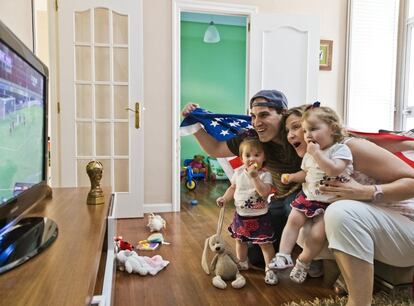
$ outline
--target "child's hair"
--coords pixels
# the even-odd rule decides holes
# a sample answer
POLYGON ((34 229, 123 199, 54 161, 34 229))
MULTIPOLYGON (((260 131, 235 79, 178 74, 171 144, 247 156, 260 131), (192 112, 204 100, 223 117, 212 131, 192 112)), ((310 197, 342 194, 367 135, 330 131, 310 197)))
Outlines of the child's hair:
POLYGON ((348 134, 344 128, 342 127, 341 120, 334 110, 329 107, 322 106, 320 107, 310 107, 304 112, 302 116, 301 121, 302 122, 307 119, 310 115, 314 115, 320 120, 324 122, 333 129, 333 136, 334 142, 339 142, 343 140, 348 134))
POLYGON ((239 146, 239 156, 242 156, 243 151, 247 148, 254 148, 258 150, 264 151, 263 146, 263 145, 259 140, 257 137, 247 137, 243 139, 239 146))

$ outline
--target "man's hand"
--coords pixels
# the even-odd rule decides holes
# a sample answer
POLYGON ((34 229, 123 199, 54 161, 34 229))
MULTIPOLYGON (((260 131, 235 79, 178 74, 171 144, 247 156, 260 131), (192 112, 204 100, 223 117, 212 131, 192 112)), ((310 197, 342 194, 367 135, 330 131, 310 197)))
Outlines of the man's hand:
POLYGON ((190 103, 192 102, 188 103, 182 110, 181 113, 183 117, 186 117, 187 116, 193 111, 197 108, 199 107, 199 105, 195 103, 190 103))

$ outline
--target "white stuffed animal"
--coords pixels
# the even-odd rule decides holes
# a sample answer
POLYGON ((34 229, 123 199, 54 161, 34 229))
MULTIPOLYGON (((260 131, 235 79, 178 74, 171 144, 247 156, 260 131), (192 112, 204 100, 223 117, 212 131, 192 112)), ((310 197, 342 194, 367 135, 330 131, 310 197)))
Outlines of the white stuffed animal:
POLYGON ((131 272, 137 273, 141 275, 147 275, 149 271, 146 267, 146 263, 144 259, 138 255, 135 251, 126 250, 122 250, 116 254, 116 256, 118 263, 118 267, 121 271, 125 270, 129 273, 133 273, 131 272))
POLYGON ((166 228, 166 221, 159 215, 154 215, 152 212, 148 217, 148 222, 147 226, 148 226, 151 232, 158 231, 159 231, 163 228, 166 228))

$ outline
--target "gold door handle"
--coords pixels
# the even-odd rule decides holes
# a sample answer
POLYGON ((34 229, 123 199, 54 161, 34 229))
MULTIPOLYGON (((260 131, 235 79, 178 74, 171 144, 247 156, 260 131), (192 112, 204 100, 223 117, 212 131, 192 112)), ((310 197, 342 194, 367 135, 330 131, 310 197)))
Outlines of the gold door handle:
POLYGON ((138 129, 140 128, 140 104, 141 103, 137 102, 135 104, 135 110, 134 110, 130 108, 125 108, 125 110, 131 111, 135 113, 135 128, 138 129))

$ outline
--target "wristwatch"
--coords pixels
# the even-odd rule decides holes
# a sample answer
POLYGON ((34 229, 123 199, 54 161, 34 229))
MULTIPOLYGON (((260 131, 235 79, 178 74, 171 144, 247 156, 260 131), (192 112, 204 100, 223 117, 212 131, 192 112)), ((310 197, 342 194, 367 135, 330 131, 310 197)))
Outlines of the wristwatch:
POLYGON ((381 201, 383 199, 384 195, 383 191, 380 185, 374 185, 375 190, 373 195, 372 202, 377 203, 381 201))

